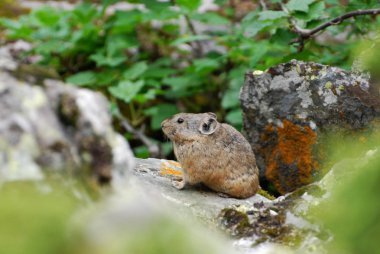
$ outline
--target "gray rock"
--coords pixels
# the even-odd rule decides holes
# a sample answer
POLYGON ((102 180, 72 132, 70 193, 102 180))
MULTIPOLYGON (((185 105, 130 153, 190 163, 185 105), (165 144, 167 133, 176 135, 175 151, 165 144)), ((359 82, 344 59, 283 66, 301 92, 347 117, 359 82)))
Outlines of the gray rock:
POLYGON ((171 181, 178 177, 179 168, 171 161, 155 159, 137 159, 135 168, 128 177, 128 185, 122 184, 115 189, 120 193, 125 192, 131 199, 131 193, 138 193, 139 200, 158 205, 162 208, 167 208, 183 219, 191 220, 196 217, 211 228, 219 228, 225 230, 234 240, 233 244, 240 253, 306 253, 305 248, 314 249, 326 240, 320 237, 322 229, 318 226, 308 221, 306 216, 310 208, 316 205, 328 196, 331 187, 328 182, 333 181, 330 173, 324 179, 297 192, 282 196, 274 200, 270 200, 258 194, 248 199, 239 199, 223 197, 209 190, 194 187, 183 190, 178 190, 172 186, 171 181))
POLYGON ((141 186, 129 184, 112 195, 107 197, 93 206, 89 217, 88 209, 84 212, 77 214, 77 219, 80 223, 79 227, 82 235, 79 250, 85 249, 90 253, 100 253, 104 254, 113 253, 154 253, 160 250, 160 253, 182 253, 186 254, 199 253, 224 253, 228 254, 239 253, 234 250, 232 246, 232 241, 214 229, 206 227, 192 216, 186 216, 182 209, 178 209, 181 205, 159 194, 159 188, 153 193, 151 189, 145 190, 146 186, 143 183, 141 186))
POLYGON ((254 203, 266 202, 270 202, 270 200, 258 194, 247 199, 239 199, 223 197, 215 192, 200 187, 198 188, 195 187, 182 190, 178 190, 172 186, 171 179, 178 177, 177 174, 172 174, 177 170, 172 166, 170 165, 170 161, 150 158, 151 159, 136 159, 136 166, 133 172, 134 178, 137 183, 148 195, 157 196, 169 201, 171 203, 178 204, 179 208, 187 212, 191 211, 192 214, 201 219, 207 222, 213 222, 222 209, 233 205, 250 206, 254 203), (169 171, 166 170, 169 166, 169 171))
POLYGON ((312 182, 319 169, 320 156, 323 152, 323 148, 317 147, 317 143, 323 144, 322 137, 332 129, 351 134, 355 130, 368 129, 370 125, 379 119, 380 97, 376 86, 370 83, 368 74, 346 71, 335 67, 293 60, 291 62, 277 65, 262 73, 250 72, 246 74, 246 80, 240 95, 243 118, 244 131, 255 153, 260 172, 262 183, 269 182, 282 194, 292 191, 299 187, 312 182))
MULTIPOLYGON (((27 179, 41 179, 44 175, 43 170, 48 169, 54 171, 64 171, 77 174, 88 172, 100 182, 108 182, 116 171, 122 172, 133 167, 134 163, 134 157, 125 139, 113 130, 107 100, 99 93, 85 89, 77 88, 56 80, 45 80, 44 85, 38 85, 18 79, 7 70, 3 70, 0 65, 0 181, 27 179)), ((0 58, 11 62, 11 55, 0 49, 0 58)), ((12 71, 17 71, 12 64, 12 71)))

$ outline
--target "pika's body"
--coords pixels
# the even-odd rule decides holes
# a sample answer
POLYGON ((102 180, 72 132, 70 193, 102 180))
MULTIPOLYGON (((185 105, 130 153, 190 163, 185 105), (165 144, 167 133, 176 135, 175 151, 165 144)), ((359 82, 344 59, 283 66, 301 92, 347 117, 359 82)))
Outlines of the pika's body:
POLYGON ((162 130, 173 143, 174 152, 183 169, 183 178, 182 182, 175 182, 174 186, 181 189, 188 185, 192 185, 201 183, 218 192, 224 193, 230 196, 238 198, 246 198, 256 194, 259 188, 258 171, 256 164, 255 156, 250 145, 243 135, 231 126, 217 121, 215 114, 211 113, 194 114, 186 113, 179 113, 161 123, 162 130))

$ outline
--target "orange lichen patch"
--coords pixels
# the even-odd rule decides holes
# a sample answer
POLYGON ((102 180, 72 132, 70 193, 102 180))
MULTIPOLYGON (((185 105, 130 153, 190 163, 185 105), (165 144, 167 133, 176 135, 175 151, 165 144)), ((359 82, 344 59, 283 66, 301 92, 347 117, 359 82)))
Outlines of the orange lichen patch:
POLYGON ((163 175, 172 175, 181 176, 182 174, 182 172, 175 169, 174 169, 167 167, 162 167, 164 168, 160 168, 160 174, 163 175))
POLYGON ((166 161, 167 164, 174 166, 178 168, 182 168, 181 164, 179 162, 173 161, 166 161))
POLYGON ((178 162, 172 161, 163 160, 161 164, 160 171, 158 172, 162 175, 180 176, 182 176, 181 166, 178 162))
POLYGON ((274 144, 267 147, 264 155, 266 163, 266 178, 273 183, 278 191, 283 194, 293 190, 312 181, 312 176, 313 170, 317 169, 318 165, 317 161, 313 157, 312 150, 317 138, 317 134, 308 126, 299 126, 287 120, 283 120, 283 128, 278 127, 275 131, 272 125, 266 128, 266 133, 261 137, 267 140, 270 137, 277 136, 277 138, 273 140, 274 144))

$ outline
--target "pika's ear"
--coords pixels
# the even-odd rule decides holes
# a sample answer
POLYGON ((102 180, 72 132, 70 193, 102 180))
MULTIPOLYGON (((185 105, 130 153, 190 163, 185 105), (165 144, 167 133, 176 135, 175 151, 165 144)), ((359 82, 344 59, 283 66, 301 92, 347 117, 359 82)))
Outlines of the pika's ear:
POLYGON ((207 114, 216 120, 217 120, 217 117, 215 113, 211 112, 207 112, 207 114))
POLYGON ((214 117, 210 116, 211 117, 205 117, 201 122, 199 128, 200 133, 205 135, 209 135, 215 132, 219 126, 219 124, 214 117))

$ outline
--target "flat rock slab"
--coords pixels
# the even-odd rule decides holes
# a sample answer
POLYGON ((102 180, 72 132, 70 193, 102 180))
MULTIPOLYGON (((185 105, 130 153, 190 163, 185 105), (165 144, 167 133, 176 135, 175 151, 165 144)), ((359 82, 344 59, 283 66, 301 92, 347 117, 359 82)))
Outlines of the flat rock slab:
POLYGON ((255 195, 247 199, 238 199, 220 196, 220 195, 214 192, 197 187, 180 190, 173 187, 171 182, 173 178, 178 178, 182 173, 178 163, 174 161, 170 161, 166 160, 149 158, 150 159, 136 159, 136 166, 133 172, 135 183, 142 187, 148 195, 159 196, 176 205, 181 209, 185 209, 192 212, 196 216, 207 221, 212 222, 216 219, 222 209, 234 206, 253 206, 254 203, 269 202, 272 201, 258 194, 255 195))
MULTIPOLYGON (((258 194, 246 199, 239 199, 223 197, 214 192, 200 188, 193 188, 178 190, 172 186, 171 180, 181 176, 181 170, 177 162, 165 160, 148 158, 150 159, 136 159, 136 166, 128 177, 129 182, 122 188, 138 190, 140 200, 148 200, 152 203, 157 204, 162 208, 169 207, 169 213, 191 219, 195 216, 211 228, 218 228, 223 230, 235 240, 234 246, 245 253, 260 253, 259 249, 270 243, 279 244, 287 246, 299 246, 319 245, 322 241, 316 237, 319 231, 318 227, 304 219, 303 214, 310 208, 310 199, 314 199, 314 189, 324 193, 324 187, 313 186, 290 196, 282 196, 272 201, 258 194), (304 200, 302 193, 306 193, 308 198, 304 200)), ((322 199, 318 193, 316 200, 322 199)))

